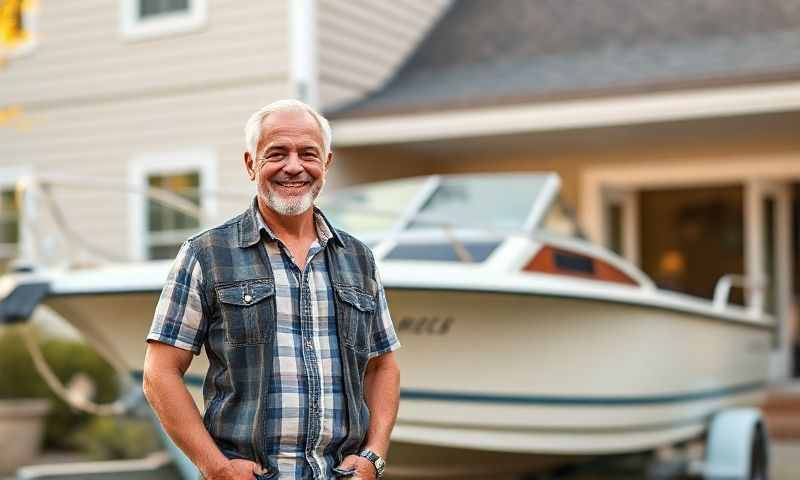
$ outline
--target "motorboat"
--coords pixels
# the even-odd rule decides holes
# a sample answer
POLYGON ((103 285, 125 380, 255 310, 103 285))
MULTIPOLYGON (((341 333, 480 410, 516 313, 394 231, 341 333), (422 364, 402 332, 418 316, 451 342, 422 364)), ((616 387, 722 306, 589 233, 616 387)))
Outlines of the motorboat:
MULTIPOLYGON (((712 301, 660 288, 630 261, 585 239, 570 209, 559 199, 560 179, 555 173, 516 173, 510 174, 438 175, 374 183, 341 190, 320 199, 319 205, 334 225, 369 243, 376 257, 395 326, 403 346, 396 354, 402 371, 400 408, 389 457, 389 475, 399 478, 484 476, 497 473, 531 472, 555 465, 605 455, 647 451, 704 437, 715 414, 737 407, 757 407, 766 395, 768 358, 776 320, 757 307, 735 305, 727 299, 737 276, 722 277, 712 301)), ((53 312, 77 328, 94 347, 136 383, 141 379, 146 335, 171 261, 102 264, 90 268, 32 269, 4 276, 0 281, 3 321, 19 321, 37 310, 53 312)), ((184 379, 199 406, 207 359, 203 353, 194 360, 184 379)))

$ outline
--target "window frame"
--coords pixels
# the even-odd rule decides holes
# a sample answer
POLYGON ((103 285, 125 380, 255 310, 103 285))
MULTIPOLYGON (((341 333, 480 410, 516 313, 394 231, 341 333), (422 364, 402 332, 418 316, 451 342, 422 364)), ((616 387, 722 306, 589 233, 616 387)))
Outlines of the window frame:
MULTIPOLYGON (((142 193, 148 186, 148 177, 154 175, 177 175, 195 171, 199 174, 200 204, 206 222, 202 221, 197 229, 201 230, 208 227, 208 219, 216 217, 218 202, 214 196, 203 193, 214 190, 217 183, 217 155, 212 148, 193 148, 191 149, 139 154, 133 157, 129 165, 129 183, 134 191, 129 200, 130 222, 130 257, 137 261, 149 261, 150 238, 154 232, 149 231, 147 221, 148 198, 142 193)), ((156 235, 166 236, 166 232, 160 232, 156 235)))
POLYGON ((139 0, 120 0, 120 33, 124 39, 132 41, 141 40, 191 32, 198 30, 207 24, 208 16, 207 0, 188 0, 188 8, 186 12, 175 12, 144 19, 139 17, 139 0))

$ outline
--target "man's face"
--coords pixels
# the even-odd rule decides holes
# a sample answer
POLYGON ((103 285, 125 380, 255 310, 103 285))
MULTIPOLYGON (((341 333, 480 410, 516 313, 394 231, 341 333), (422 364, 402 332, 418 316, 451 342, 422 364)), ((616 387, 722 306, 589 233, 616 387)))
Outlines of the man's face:
POLYGON ((280 215, 292 216, 301 214, 309 209, 324 186, 327 167, 332 158, 332 154, 324 155, 322 134, 314 117, 301 109, 271 113, 262 122, 262 133, 256 152, 256 157, 252 158, 248 152, 245 153, 245 165, 251 179, 256 181, 260 199, 271 209, 280 215))

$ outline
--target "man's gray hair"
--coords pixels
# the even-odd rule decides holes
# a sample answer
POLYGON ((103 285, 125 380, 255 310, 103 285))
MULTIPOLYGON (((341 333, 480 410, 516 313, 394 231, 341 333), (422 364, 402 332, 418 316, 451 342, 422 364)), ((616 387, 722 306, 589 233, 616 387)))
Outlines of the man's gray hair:
POLYGON ((293 111, 302 110, 312 115, 318 124, 322 135, 324 152, 323 153, 324 158, 331 151, 332 139, 332 132, 328 121, 318 112, 310 106, 303 102, 293 99, 285 99, 273 102, 263 107, 250 116, 245 125, 245 142, 248 153, 255 158, 257 148, 262 132, 262 125, 263 121, 269 114, 282 111, 293 111))

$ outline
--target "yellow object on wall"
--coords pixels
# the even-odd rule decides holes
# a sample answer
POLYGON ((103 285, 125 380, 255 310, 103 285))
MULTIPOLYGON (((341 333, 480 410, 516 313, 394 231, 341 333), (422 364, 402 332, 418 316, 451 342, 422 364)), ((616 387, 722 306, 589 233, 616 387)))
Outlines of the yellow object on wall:
POLYGON ((0 42, 3 46, 12 47, 27 40, 29 33, 26 31, 23 19, 23 14, 30 6, 26 0, 0 0, 0 42))

